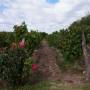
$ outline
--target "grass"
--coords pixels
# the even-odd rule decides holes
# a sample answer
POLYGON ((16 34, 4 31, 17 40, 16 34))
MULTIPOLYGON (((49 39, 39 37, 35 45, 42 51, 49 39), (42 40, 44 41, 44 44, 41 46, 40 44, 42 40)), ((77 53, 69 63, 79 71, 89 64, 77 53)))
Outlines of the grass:
MULTIPOLYGON (((30 86, 32 85, 26 85, 22 87, 21 87, 18 89, 16 90, 90 90, 90 84, 86 84, 82 85, 84 84, 80 85, 75 85, 71 84, 73 85, 65 83, 49 82, 44 81, 39 83, 35 85, 30 86)), ((4 89, 0 88, 0 90, 7 90, 5 89, 4 89)))

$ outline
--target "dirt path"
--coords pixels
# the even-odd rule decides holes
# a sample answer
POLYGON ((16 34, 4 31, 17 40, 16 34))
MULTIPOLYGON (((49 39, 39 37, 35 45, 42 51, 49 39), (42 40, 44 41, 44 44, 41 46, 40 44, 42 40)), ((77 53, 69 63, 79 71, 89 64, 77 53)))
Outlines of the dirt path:
MULTIPOLYGON (((83 73, 82 75, 77 73, 73 73, 73 74, 69 72, 67 73, 68 72, 61 73, 59 66, 56 64, 56 58, 57 54, 55 50, 55 49, 52 48, 48 46, 48 45, 47 41, 42 41, 41 46, 40 48, 33 53, 33 60, 38 63, 40 68, 38 69, 43 73, 43 77, 48 80, 55 81, 61 81, 63 84, 63 82, 69 84, 75 84, 73 85, 77 84, 77 85, 82 83, 83 81, 83 77, 84 79, 83 73)), ((54 83, 56 85, 52 86, 53 88, 55 86, 56 87, 58 86, 54 83)))
POLYGON ((54 80, 60 80, 60 71, 59 67, 56 63, 56 54, 54 50, 55 49, 50 48, 48 45, 47 41, 42 41, 41 46, 38 50, 34 52, 33 57, 33 59, 37 62, 38 62, 40 68, 39 68, 41 72, 42 72, 45 79, 54 80))

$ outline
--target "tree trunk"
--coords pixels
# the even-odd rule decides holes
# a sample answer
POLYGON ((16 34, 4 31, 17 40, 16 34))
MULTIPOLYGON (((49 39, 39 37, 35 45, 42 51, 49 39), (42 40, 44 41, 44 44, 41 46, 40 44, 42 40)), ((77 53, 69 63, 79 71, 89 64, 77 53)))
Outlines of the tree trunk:
POLYGON ((82 47, 84 58, 86 69, 86 80, 90 82, 90 62, 89 58, 90 56, 88 55, 87 48, 85 35, 83 30, 82 32, 82 47))

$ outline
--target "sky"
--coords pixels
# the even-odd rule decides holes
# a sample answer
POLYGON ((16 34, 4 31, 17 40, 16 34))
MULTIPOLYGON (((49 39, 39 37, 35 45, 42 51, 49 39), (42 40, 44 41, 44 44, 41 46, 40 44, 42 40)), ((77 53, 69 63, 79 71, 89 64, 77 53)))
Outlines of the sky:
POLYGON ((13 31, 13 26, 17 24, 19 25, 24 21, 25 21, 30 32, 31 29, 38 30, 38 31, 50 33, 57 30, 57 31, 61 29, 66 28, 73 22, 88 14, 89 14, 90 10, 90 0, 0 0, 0 31, 13 31))

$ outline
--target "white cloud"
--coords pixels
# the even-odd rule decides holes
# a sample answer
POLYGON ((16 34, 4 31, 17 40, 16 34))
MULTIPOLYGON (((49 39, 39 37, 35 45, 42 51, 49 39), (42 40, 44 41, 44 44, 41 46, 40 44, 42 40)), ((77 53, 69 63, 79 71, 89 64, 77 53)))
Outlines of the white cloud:
POLYGON ((0 15, 0 27, 2 31, 3 29, 8 31, 11 30, 12 32, 12 28, 14 24, 19 24, 23 21, 25 21, 29 28, 30 29, 38 29, 40 31, 45 31, 49 33, 55 31, 55 30, 59 30, 60 28, 64 28, 71 24, 74 21, 82 17, 83 16, 84 16, 89 12, 90 8, 90 0, 61 0, 56 4, 51 4, 46 2, 46 0, 4 0, 0 0, 0 5, 4 5, 6 8, 3 9, 3 11, 0 9, 1 10, 0 15))

